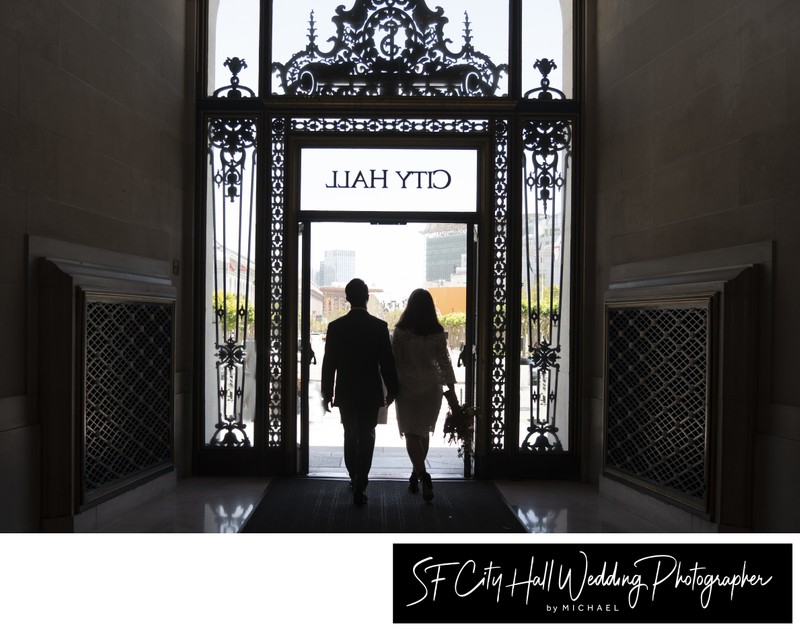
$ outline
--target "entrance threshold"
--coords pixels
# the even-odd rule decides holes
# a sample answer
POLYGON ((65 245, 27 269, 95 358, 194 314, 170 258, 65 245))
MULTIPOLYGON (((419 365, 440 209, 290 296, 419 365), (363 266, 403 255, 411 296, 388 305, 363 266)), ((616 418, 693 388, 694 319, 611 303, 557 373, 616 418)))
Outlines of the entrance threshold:
MULTIPOLYGON (((370 475, 370 479, 408 479, 411 472, 411 465, 405 447, 390 446, 384 447, 376 446, 373 457, 373 463, 370 475)), ((344 462, 342 446, 311 446, 309 456, 309 477, 344 478, 348 477, 344 462)), ((457 449, 453 447, 431 447, 429 451, 426 466, 433 479, 464 479, 463 460, 457 456, 457 449)))

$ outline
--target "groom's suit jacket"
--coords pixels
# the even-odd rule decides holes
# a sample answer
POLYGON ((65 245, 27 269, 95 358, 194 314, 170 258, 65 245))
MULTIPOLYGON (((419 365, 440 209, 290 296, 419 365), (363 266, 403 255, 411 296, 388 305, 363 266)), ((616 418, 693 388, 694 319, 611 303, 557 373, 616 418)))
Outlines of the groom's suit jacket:
POLYGON ((333 401, 333 405, 340 407, 382 407, 385 399, 383 384, 385 384, 387 395, 395 398, 398 387, 397 373, 386 322, 369 314, 365 309, 356 308, 329 324, 326 337, 325 351, 322 366, 322 394, 324 399, 333 401))

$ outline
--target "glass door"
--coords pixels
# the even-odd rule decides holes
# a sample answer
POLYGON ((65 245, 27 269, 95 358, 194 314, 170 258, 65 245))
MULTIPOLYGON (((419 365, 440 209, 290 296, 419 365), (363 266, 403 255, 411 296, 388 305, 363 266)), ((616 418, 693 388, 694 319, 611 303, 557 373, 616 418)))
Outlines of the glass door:
MULTIPOLYGON (((344 295, 344 285, 354 277, 363 279, 370 288, 369 312, 387 322, 391 334, 411 292, 418 287, 428 290, 434 299, 439 319, 447 334, 449 351, 457 381, 456 386, 460 402, 474 405, 473 319, 475 311, 474 266, 474 226, 468 223, 433 223, 411 222, 374 223, 347 221, 307 221, 300 225, 300 327, 297 403, 298 472, 321 476, 345 477, 342 428, 336 407, 331 413, 324 413, 321 401, 321 367, 328 323, 350 310, 344 295)), ((394 406, 382 411, 376 431, 376 444, 371 475, 377 478, 407 477, 410 465, 397 424, 394 406)), ((443 435, 447 405, 444 399, 427 460, 433 476, 457 478, 471 475, 471 456, 443 435)))
POLYGON ((313 373, 318 382, 318 364, 310 334, 311 318, 310 314, 311 300, 308 281, 309 255, 309 223, 301 223, 298 228, 298 303, 300 316, 298 324, 297 366, 296 370, 297 384, 295 391, 296 431, 296 472, 302 474, 307 474, 309 469, 308 433, 309 403, 309 382, 311 378, 312 366, 317 368, 313 373))

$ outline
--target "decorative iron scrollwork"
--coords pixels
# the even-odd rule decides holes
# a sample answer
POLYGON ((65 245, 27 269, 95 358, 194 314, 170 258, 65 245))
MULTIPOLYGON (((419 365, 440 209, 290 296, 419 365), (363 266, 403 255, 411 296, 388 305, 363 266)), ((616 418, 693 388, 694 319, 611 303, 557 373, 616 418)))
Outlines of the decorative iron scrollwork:
POLYGON ((256 95, 254 91, 248 87, 240 85, 240 80, 238 75, 243 69, 247 68, 247 62, 242 58, 235 57, 231 58, 227 58, 223 65, 231 71, 232 75, 230 84, 217 89, 213 92, 213 97, 235 99, 244 98, 244 92, 248 98, 254 98, 256 95))
POLYGON ((441 6, 432 12, 423 0, 357 0, 351 10, 339 5, 332 20, 337 29, 331 50, 323 53, 318 46, 314 11, 310 14, 307 47, 293 55, 287 63, 273 63, 273 80, 289 96, 497 96, 501 78, 507 71, 507 64, 495 65, 487 55, 475 50, 469 15, 464 13, 463 45, 458 53, 452 53, 446 45, 452 42, 444 37, 443 28, 448 21, 441 6))
MULTIPOLYGON (((219 117, 209 120, 208 131, 209 156, 212 178, 222 195, 212 195, 212 218, 214 241, 214 291, 212 309, 216 320, 214 344, 217 374, 217 420, 214 426, 215 431, 208 441, 209 446, 232 447, 250 447, 252 443, 245 411, 245 402, 249 387, 248 378, 253 369, 248 343, 252 345, 252 328, 254 317, 252 289, 254 285, 252 247, 254 220, 254 189, 257 146, 257 126, 254 118, 219 117), (250 189, 245 191, 248 159, 250 163, 250 189)), ((232 68, 235 74, 240 68, 237 62, 232 68)))
POLYGON ((283 334, 284 320, 283 316, 285 276, 284 271, 285 250, 284 237, 285 226, 286 136, 286 121, 280 117, 271 120, 270 208, 271 212, 269 228, 269 278, 268 283, 269 309, 268 350, 269 354, 268 379, 268 405, 269 414, 267 431, 268 447, 280 447, 282 443, 284 410, 284 378, 283 365, 284 353, 283 334))
POLYGON ((507 120, 496 121, 494 129, 494 199, 492 237, 493 246, 491 304, 492 313, 491 366, 490 423, 490 448, 494 451, 503 450, 505 443, 506 420, 505 416, 506 404, 508 340, 508 321, 507 306, 509 298, 508 293, 508 154, 509 133, 507 120))
POLYGON ((255 120, 247 118, 243 119, 217 118, 212 120, 209 125, 209 142, 211 147, 219 150, 219 158, 221 162, 221 168, 213 173, 214 181, 218 187, 224 187, 224 195, 233 203, 242 193, 241 189, 248 150, 254 148, 256 143, 256 127, 255 120))
MULTIPOLYGON (((556 208, 556 196, 564 186, 565 178, 559 169, 562 153, 564 157, 564 169, 568 168, 572 133, 570 122, 554 120, 532 120, 524 122, 522 131, 525 169, 524 221, 525 273, 523 314, 527 316, 527 358, 529 382, 528 395, 530 408, 529 425, 521 446, 523 450, 543 453, 564 451, 556 423, 556 411, 561 352, 561 291, 564 275, 564 232, 565 200, 560 208, 556 208), (529 197, 534 197, 532 211, 529 197)), ((538 60, 536 66, 543 74, 542 88, 533 91, 540 98, 552 98, 546 76, 555 66, 549 59, 538 60)))
POLYGON ((429 133, 433 134, 442 133, 474 134, 487 133, 489 126, 487 120, 461 119, 412 119, 350 118, 334 119, 312 118, 291 119, 292 131, 307 132, 318 132, 357 133, 361 132, 385 134, 400 133, 429 133))
POLYGON ((533 67, 538 70, 542 75, 539 87, 528 91, 522 96, 526 99, 534 99, 548 101, 565 99, 566 96, 564 92, 550 86, 549 74, 558 67, 554 60, 543 58, 536 61, 533 67))

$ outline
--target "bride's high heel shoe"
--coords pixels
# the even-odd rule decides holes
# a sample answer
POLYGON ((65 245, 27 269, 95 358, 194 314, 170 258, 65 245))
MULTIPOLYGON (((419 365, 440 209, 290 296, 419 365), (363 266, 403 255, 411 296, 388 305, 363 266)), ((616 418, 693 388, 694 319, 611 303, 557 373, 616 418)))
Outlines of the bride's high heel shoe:
POLYGON ((421 480, 423 489, 423 499, 429 502, 433 500, 434 496, 432 485, 432 481, 430 475, 426 472, 419 475, 421 480))
POLYGON ((409 478, 409 483, 408 488, 411 493, 417 493, 419 489, 419 480, 418 476, 416 472, 412 472, 411 476, 409 478))

